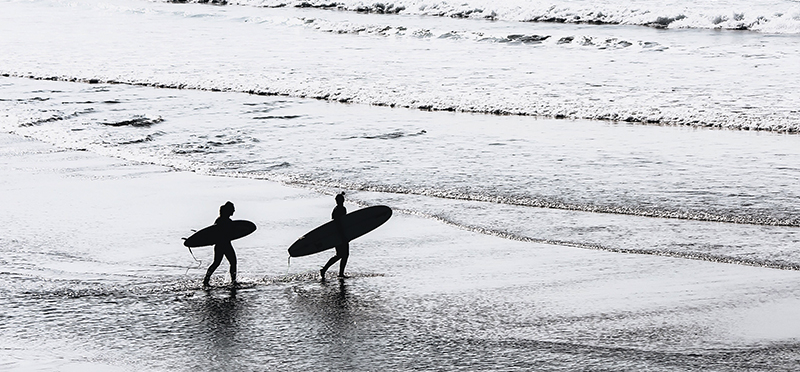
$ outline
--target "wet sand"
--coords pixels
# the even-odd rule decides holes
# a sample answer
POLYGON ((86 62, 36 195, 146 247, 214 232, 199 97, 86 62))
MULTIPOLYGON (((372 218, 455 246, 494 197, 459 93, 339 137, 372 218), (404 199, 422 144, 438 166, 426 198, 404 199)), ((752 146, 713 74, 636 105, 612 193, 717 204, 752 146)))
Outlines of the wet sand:
MULTIPOLYGON (((305 232, 328 220, 334 204, 332 195, 260 180, 208 176, 55 147, 4 133, 0 137, 0 205, 4 206, 0 290, 6 304, 0 310, 0 367, 5 370, 77 370, 89 367, 128 370, 201 370, 228 369, 257 370, 258 365, 288 370, 307 369, 482 369, 735 370, 739 369, 790 370, 798 361, 800 272, 646 255, 624 254, 513 241, 463 230, 430 219, 396 213, 386 225, 352 243, 348 279, 319 281, 317 271, 333 252, 295 259, 287 266, 287 247, 305 232), (212 255, 210 248, 195 248, 196 263, 179 239, 215 221, 218 207, 229 199, 237 206, 234 218, 254 221, 259 229, 250 236, 234 242, 244 289, 227 290, 227 263, 223 263, 214 277, 215 290, 202 291, 199 284, 212 255), (240 329, 233 336, 225 329, 240 329)), ((360 207, 348 202, 350 212, 360 207)))

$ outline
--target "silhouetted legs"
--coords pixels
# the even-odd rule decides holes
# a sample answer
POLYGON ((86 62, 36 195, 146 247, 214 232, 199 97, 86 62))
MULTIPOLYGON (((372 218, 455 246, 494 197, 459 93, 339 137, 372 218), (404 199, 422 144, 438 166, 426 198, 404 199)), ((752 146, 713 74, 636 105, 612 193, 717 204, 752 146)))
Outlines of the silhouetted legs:
POLYGON ((230 265, 230 272, 231 280, 232 284, 236 284, 236 277, 237 261, 235 253, 232 247, 228 249, 221 247, 215 246, 215 252, 214 261, 208 269, 203 283, 204 286, 209 286, 210 277, 218 267, 221 263, 223 256, 227 259, 230 265))
POLYGON ((322 279, 325 279, 325 274, 329 267, 333 265, 336 261, 341 260, 339 268, 339 277, 345 277, 345 269, 349 255, 349 244, 344 244, 344 245, 336 247, 336 255, 330 259, 320 271, 322 279))

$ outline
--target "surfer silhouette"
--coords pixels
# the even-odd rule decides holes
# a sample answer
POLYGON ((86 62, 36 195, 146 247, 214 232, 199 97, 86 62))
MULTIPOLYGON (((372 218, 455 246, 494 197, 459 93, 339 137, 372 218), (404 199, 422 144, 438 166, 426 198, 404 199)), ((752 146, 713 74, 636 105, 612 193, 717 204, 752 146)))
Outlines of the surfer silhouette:
POLYGON ((344 206, 344 192, 336 195, 335 200, 337 205, 332 212, 332 218, 342 239, 343 243, 335 247, 336 255, 331 258, 320 271, 320 274, 323 280, 325 279, 325 274, 329 267, 333 265, 336 261, 340 260, 338 278, 345 278, 345 269, 349 255, 349 242, 345 239, 343 228, 341 224, 341 218, 347 214, 346 208, 344 206))
MULTIPOLYGON (((214 261, 208 269, 203 282, 203 287, 210 287, 209 282, 211 276, 221 263, 223 256, 228 260, 230 267, 231 284, 236 285, 236 276, 237 262, 235 252, 230 240, 223 240, 214 245, 214 261)), ((221 226, 224 229, 232 224, 231 217, 235 211, 234 205, 229 201, 222 205, 219 210, 220 216, 215 220, 215 225, 221 226)))

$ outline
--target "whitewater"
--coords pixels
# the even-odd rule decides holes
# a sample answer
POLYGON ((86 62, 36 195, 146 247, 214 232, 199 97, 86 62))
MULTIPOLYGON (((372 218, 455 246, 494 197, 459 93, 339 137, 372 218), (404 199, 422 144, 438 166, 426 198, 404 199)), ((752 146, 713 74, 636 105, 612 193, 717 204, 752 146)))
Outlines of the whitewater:
MULTIPOLYGON (((771 17, 770 24, 787 24, 757 32, 721 30, 740 26, 698 25, 694 28, 661 28, 620 25, 649 23, 630 19, 592 23, 517 22, 535 15, 502 22, 456 18, 444 9, 440 17, 420 17, 415 10, 434 6, 424 2, 395 14, 322 11, 316 8, 232 6, 219 7, 145 2, 11 2, 4 13, 3 75, 90 81, 109 81, 158 86, 285 95, 355 103, 436 110, 574 118, 795 132, 799 129, 796 93, 786 87, 797 86, 796 67, 798 10, 796 2, 766 3, 747 17, 771 17), (74 21, 65 29, 64 16, 74 21)), ((655 17, 678 17, 686 7, 664 5, 640 10, 655 17)), ((754 5, 722 6, 690 18, 725 18, 729 9, 749 10, 754 5)), ((491 12, 523 14, 534 12, 541 4, 524 2, 491 12)), ((570 14, 596 14, 602 11, 569 3, 570 14)), ((607 13, 621 12, 628 7, 598 4, 607 13)), ((345 9, 360 9, 356 4, 341 3, 345 9)))

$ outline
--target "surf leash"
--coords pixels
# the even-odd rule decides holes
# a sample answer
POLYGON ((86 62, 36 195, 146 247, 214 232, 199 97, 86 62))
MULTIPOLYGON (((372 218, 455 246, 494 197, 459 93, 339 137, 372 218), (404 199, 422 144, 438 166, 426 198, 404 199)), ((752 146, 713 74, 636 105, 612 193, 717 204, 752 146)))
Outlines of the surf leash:
MULTIPOLYGON (((198 266, 195 268, 201 268, 202 266, 202 260, 198 260, 194 255, 192 249, 187 247, 193 259, 197 262, 198 262, 198 266)), ((188 271, 193 268, 192 267, 188 267, 185 273, 185 275, 188 275, 188 271)))
MULTIPOLYGON (((187 247, 192 257, 198 264, 197 268, 200 268, 202 265, 202 260, 198 260, 193 253, 191 247, 187 247)), ((188 274, 188 271, 193 268, 192 267, 188 267, 185 275, 188 274)), ((190 231, 196 232, 196 230, 192 230, 190 231)), ((183 238, 181 239, 185 240, 188 238, 183 238)))
POLYGON ((202 260, 198 260, 194 255, 192 250, 190 249, 192 248, 188 248, 188 249, 190 252, 190 253, 195 261, 199 263, 198 266, 198 267, 202 265, 202 260))

